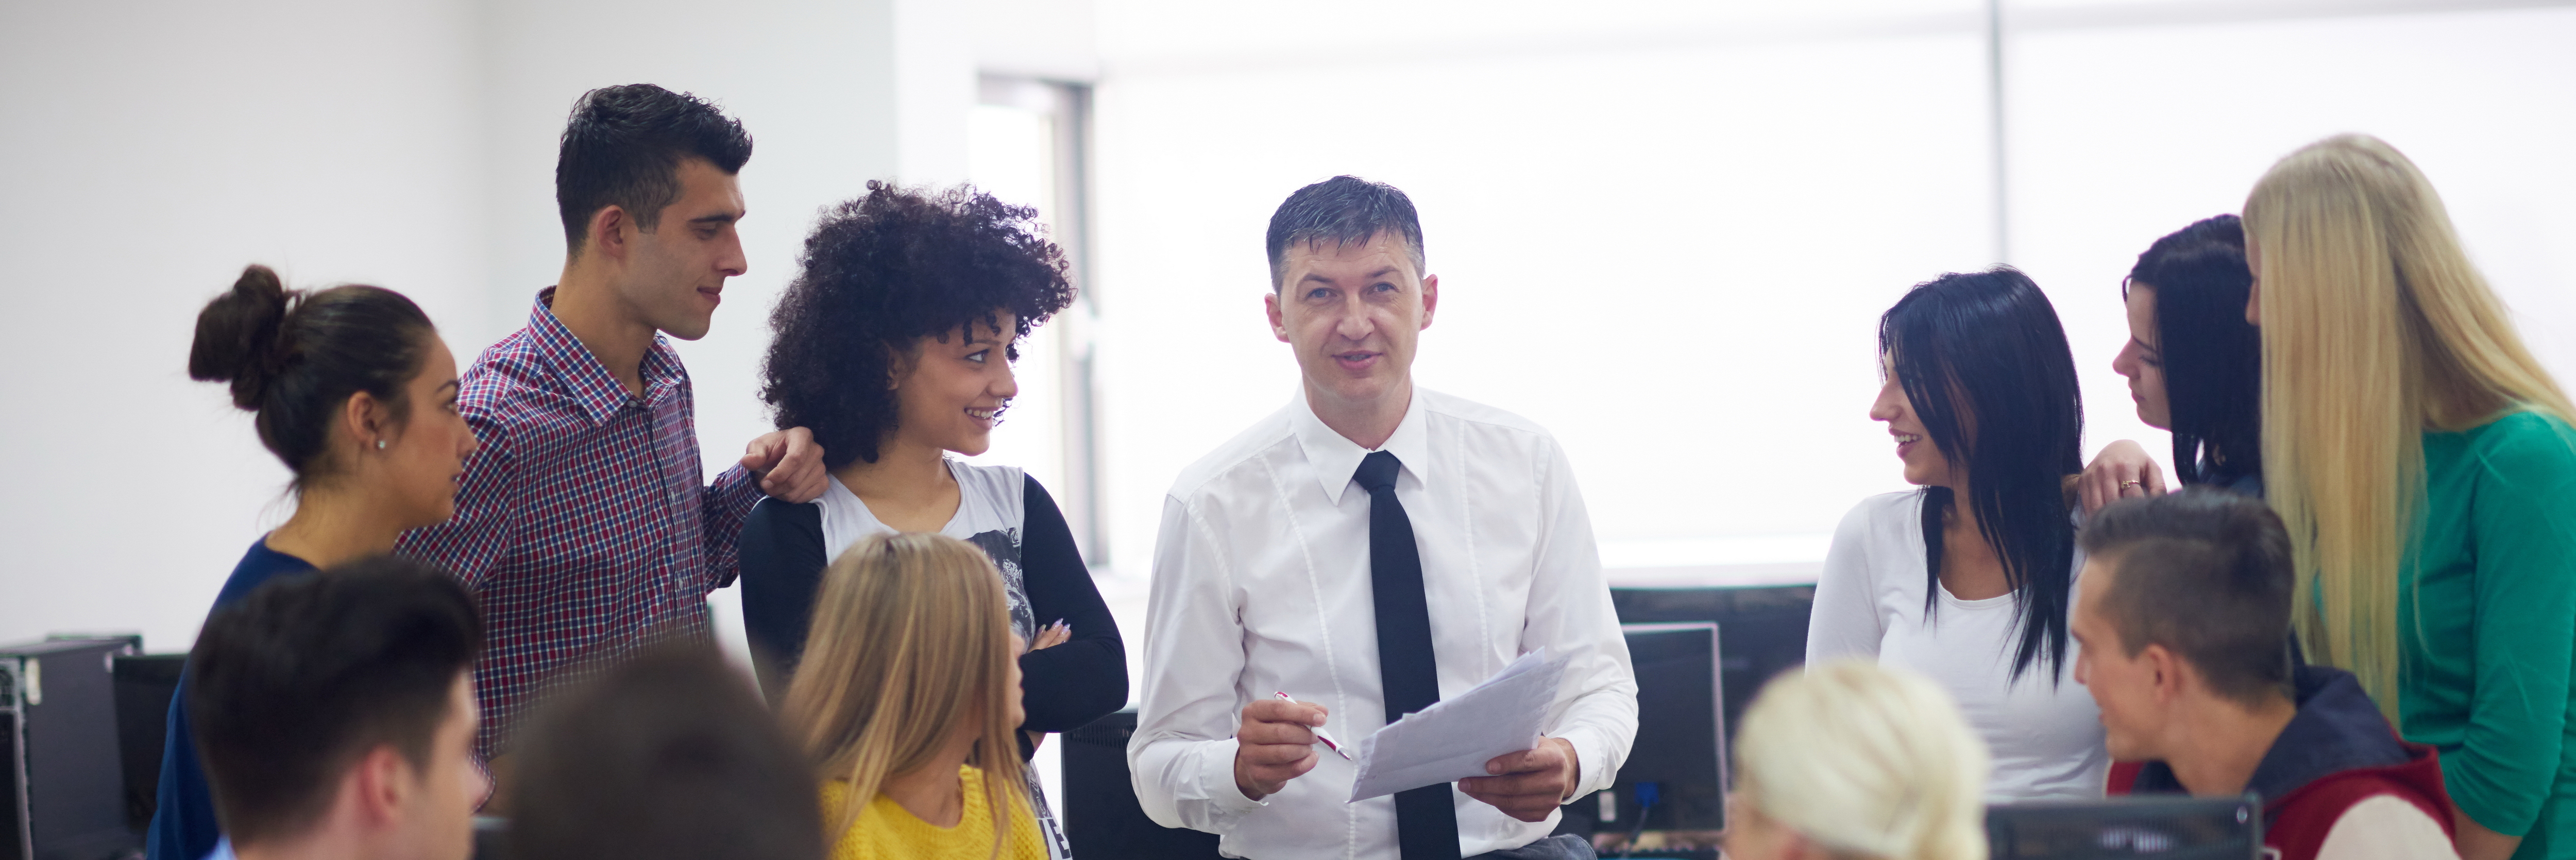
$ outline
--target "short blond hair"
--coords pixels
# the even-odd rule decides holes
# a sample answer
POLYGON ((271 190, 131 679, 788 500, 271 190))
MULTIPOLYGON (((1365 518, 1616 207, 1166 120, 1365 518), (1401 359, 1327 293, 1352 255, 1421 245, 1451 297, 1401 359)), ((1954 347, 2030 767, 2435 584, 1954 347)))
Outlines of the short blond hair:
POLYGON ((827 832, 833 842, 844 837, 889 777, 927 767, 958 722, 977 720, 979 742, 969 763, 982 770, 998 848, 1007 838, 1012 811, 1026 802, 1024 768, 1006 706, 1013 651, 1005 590, 999 574, 983 551, 958 539, 931 533, 879 533, 855 542, 827 569, 815 603, 807 647, 784 701, 785 720, 824 779, 845 780, 850 786, 842 809, 834 811, 827 832))
POLYGON ((1921 676, 1859 660, 1837 660, 1809 666, 1803 673, 1786 673, 1767 684, 1745 713, 1735 742, 1735 795, 1745 809, 1797 832, 1836 856, 1882 860, 1986 860, 1982 797, 1989 768, 1988 751, 1966 725, 1951 695, 1921 676))

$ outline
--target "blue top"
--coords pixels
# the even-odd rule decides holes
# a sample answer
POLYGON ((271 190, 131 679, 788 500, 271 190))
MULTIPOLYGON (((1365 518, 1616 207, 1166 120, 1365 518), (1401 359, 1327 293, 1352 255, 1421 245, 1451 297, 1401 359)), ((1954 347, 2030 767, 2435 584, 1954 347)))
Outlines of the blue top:
MULTIPOLYGON (((148 860, 197 860, 216 850, 220 832, 209 786, 191 736, 186 706, 186 675, 170 705, 154 815, 147 832, 148 860)), ((217 596, 210 615, 240 600, 265 582, 280 575, 315 570, 307 561, 267 548, 264 537, 251 545, 217 596)))

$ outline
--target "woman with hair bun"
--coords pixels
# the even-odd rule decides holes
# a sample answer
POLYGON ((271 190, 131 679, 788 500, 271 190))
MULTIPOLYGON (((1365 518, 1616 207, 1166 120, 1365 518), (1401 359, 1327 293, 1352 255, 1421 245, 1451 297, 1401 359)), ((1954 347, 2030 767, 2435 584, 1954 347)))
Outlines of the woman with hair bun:
POLYGON ((2308 145, 2283 158, 2260 179, 2245 204, 2246 253, 2255 284, 2245 318, 2259 326, 2262 345, 2261 419, 2268 498, 2287 526, 2299 574, 2294 619, 2310 659, 2355 673, 2406 739, 2439 750, 2445 787, 2456 805, 2458 853, 2466 860, 2576 857, 2576 533, 2576 407, 2524 345, 2502 304, 2466 256, 2436 190, 2408 158, 2376 137, 2343 134, 2308 145))
POLYGON ((1988 856, 1982 796, 1989 763, 1983 744, 1966 726, 1954 701, 1939 686, 1917 675, 1859 660, 1838 660, 1783 674, 1768 684, 1745 712, 1735 740, 1735 790, 1730 798, 1726 855, 1737 860, 1984 860, 1988 856))
MULTIPOLYGON (((270 268, 254 264, 199 314, 187 365, 191 379, 227 383, 234 406, 252 413, 258 437, 289 470, 296 509, 286 523, 253 542, 217 596, 215 608, 225 607, 275 576, 317 569, 392 550, 403 530, 447 521, 453 513, 455 487, 476 439, 457 411, 457 373, 454 358, 423 311, 400 293, 372 286, 346 285, 308 292, 288 290, 270 268)), ((150 860, 197 860, 216 848, 220 836, 212 798, 190 735, 184 694, 172 699, 154 817, 146 841, 150 860)))

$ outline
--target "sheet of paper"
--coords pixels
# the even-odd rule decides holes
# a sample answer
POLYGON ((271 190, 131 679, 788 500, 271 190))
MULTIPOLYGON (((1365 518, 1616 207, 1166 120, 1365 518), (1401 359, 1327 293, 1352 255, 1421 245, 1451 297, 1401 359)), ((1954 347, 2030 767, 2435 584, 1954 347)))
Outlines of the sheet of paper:
POLYGON ((1567 661, 1550 658, 1545 647, 1522 656, 1490 679, 1459 695, 1403 717, 1358 743, 1358 772, 1350 801, 1355 802, 1419 787, 1486 775, 1485 762, 1500 755, 1531 749, 1538 743, 1543 721, 1561 680, 1567 661))

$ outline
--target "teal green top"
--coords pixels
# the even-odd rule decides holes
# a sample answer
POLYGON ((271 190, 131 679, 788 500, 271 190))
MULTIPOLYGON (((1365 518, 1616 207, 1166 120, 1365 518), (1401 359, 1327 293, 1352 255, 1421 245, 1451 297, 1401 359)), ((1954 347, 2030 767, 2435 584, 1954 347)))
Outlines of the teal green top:
POLYGON ((2426 498, 2419 513, 2425 526, 2400 591, 2400 723, 2406 739, 2438 747, 2447 790, 2457 805, 2484 828, 2525 839, 2514 858, 2576 858, 2576 717, 2576 698, 2571 698, 2571 655, 2576 655, 2576 429, 2554 418, 2525 412, 2458 433, 2435 432, 2424 435, 2426 498))

